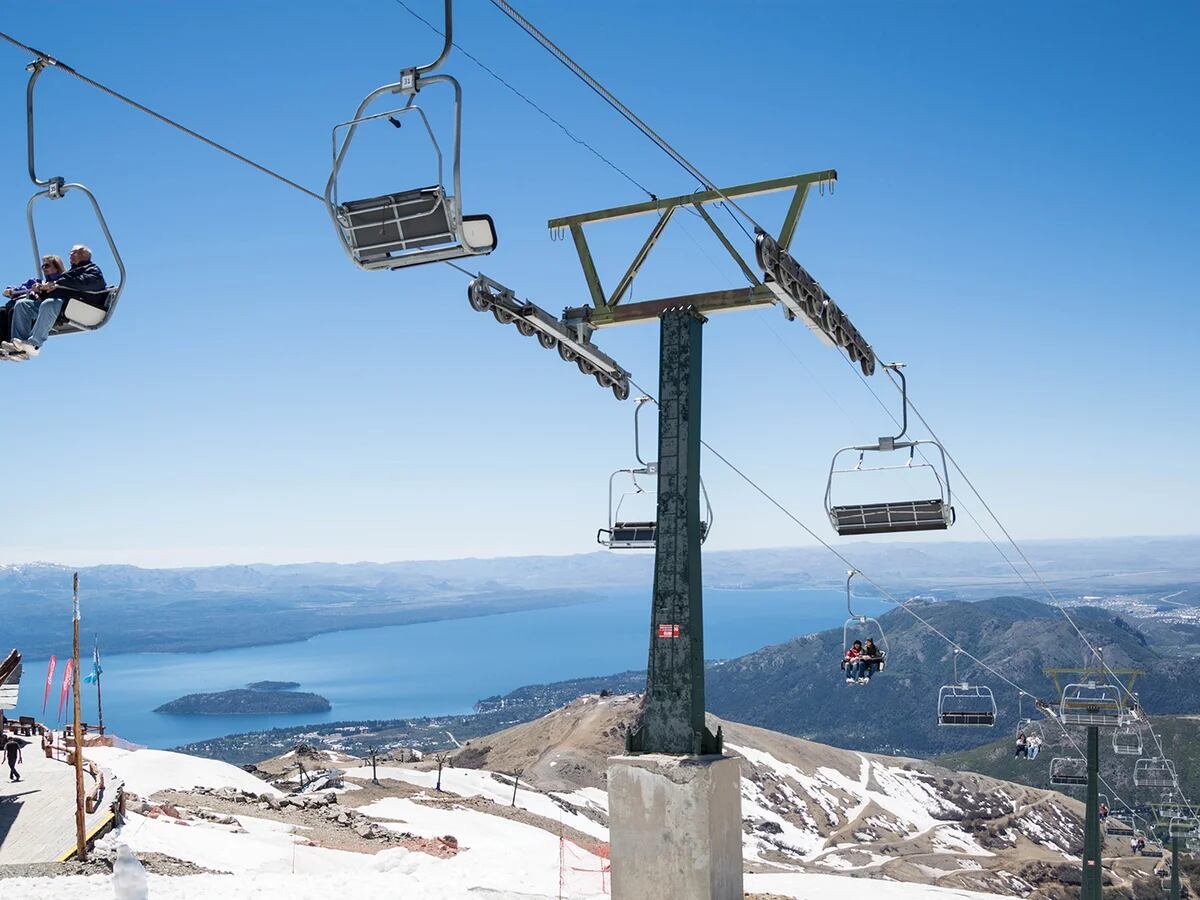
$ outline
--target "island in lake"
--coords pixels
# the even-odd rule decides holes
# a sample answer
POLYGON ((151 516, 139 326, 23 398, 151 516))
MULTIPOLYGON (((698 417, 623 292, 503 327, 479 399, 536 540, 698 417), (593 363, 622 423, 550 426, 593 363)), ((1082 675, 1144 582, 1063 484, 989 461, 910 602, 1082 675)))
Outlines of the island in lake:
POLYGON ((159 706, 154 711, 159 713, 183 715, 252 715, 318 713, 330 711, 331 705, 327 699, 315 693, 295 691, 299 683, 287 681, 261 681, 250 684, 245 688, 218 692, 189 694, 159 706))

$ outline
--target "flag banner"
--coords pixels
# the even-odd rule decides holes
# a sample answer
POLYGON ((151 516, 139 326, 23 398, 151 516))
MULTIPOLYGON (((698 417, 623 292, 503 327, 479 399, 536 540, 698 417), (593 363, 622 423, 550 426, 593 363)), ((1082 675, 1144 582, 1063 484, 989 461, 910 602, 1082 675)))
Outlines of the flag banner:
POLYGON ((98 642, 94 645, 93 656, 93 671, 83 678, 83 682, 89 684, 96 684, 99 680, 102 670, 100 663, 100 656, 98 642))
POLYGON ((72 685, 73 667, 74 659, 67 659, 64 669, 64 674, 60 696, 60 701, 58 715, 58 720, 62 722, 63 710, 67 697, 72 685))
POLYGON ((49 660, 48 671, 46 679, 43 708, 43 716, 45 715, 48 699, 52 686, 54 673, 56 668, 56 658, 53 654, 49 660))

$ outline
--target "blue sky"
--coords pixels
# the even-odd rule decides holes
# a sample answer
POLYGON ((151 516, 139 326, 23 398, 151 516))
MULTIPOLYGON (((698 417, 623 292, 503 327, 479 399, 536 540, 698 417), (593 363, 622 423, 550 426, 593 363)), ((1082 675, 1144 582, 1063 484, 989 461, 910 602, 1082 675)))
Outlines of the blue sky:
MULTIPOLYGON (((720 184, 836 167, 837 193, 810 199, 793 249, 885 358, 905 360, 915 400, 1016 535, 1023 538, 1195 533, 1198 382, 1192 365, 1198 321, 1197 75, 1192 61, 1200 14, 1193 4, 1065 4, 616 2, 602 5, 524 1, 519 8, 720 184)), ((0 559, 149 564, 428 558, 588 551, 604 518, 608 471, 632 462, 632 411, 533 342, 466 306, 464 277, 442 265, 398 273, 359 273, 344 257, 322 206, 53 71, 39 84, 39 169, 87 183, 101 200, 130 272, 118 315, 102 333, 53 339, 36 362, 5 366, 10 505, 0 559)), ((392 0, 27 5, 6 14, 5 31, 317 190, 329 172, 329 133, 370 90, 436 54, 440 40, 392 0)), ((831 452, 890 431, 879 407, 839 357, 773 309, 712 318, 705 331, 704 436, 828 537, 820 505, 831 452)), ((548 240, 547 218, 644 199, 638 191, 456 52, 446 67, 464 83, 464 208, 496 219, 501 248, 475 266, 552 311, 586 299, 571 245, 548 240)), ((461 0, 455 27, 459 42, 659 195, 691 191, 695 183, 486 2, 461 0)), ((31 255, 25 235, 24 54, 0 45, 0 111, 11 135, 0 151, 7 238, 0 245, 6 281, 27 278, 31 255)), ((639 299, 740 284, 696 219, 681 217, 634 286, 639 299)), ((718 518, 710 549, 810 543, 809 539, 708 457, 704 469, 718 518)), ((411 130, 366 135, 351 178, 371 193, 420 186, 430 163, 411 130)), ((644 326, 601 333, 601 344, 645 385, 656 386, 657 329, 644 326)), ((638 219, 594 231, 602 273, 614 278, 650 223, 638 219)), ((42 211, 47 249, 98 239, 64 204, 42 211)), ((783 200, 749 202, 754 216, 777 223, 783 200)), ((444 123, 445 96, 423 96, 435 123, 444 123)), ((964 519, 944 540, 981 538, 964 519)), ((441 15, 435 0, 408 0, 430 19, 441 15)))

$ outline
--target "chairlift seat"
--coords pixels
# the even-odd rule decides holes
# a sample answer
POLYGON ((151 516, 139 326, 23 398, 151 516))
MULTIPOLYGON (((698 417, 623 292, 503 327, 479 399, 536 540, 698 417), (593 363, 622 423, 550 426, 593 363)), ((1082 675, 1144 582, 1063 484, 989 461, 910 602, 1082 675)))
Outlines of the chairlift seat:
POLYGON ((461 235, 454 225, 457 215, 454 198, 448 197, 440 184, 404 192, 344 202, 338 205, 336 220, 348 247, 359 265, 366 269, 394 269, 414 265, 490 253, 497 245, 496 229, 489 215, 462 216, 461 235))
POLYGON ((1055 786, 1076 787, 1086 787, 1088 783, 1087 761, 1081 758, 1060 757, 1052 759, 1050 768, 1049 779, 1050 784, 1055 786))
POLYGON ((1169 759, 1159 758, 1142 758, 1137 760, 1134 767, 1133 778, 1136 787, 1164 788, 1174 788, 1178 780, 1173 762, 1169 759))
POLYGON ((1132 826, 1119 819, 1114 819, 1111 814, 1104 822, 1104 829, 1107 835, 1114 837, 1129 837, 1134 836, 1135 832, 1132 826))
MULTIPOLYGON (((611 529, 601 529, 598 535, 598 541, 610 549, 655 549, 657 541, 657 521, 643 521, 641 522, 615 522, 611 529), (602 535, 608 535, 607 540, 602 535)), ((708 522, 700 521, 701 541, 707 536, 708 522)))
POLYGON ((834 506, 829 510, 831 522, 840 536, 923 531, 928 530, 945 530, 954 520, 953 508, 944 504, 942 499, 922 500, 834 506))
POLYGON ((102 292, 76 292, 65 301, 50 335, 66 334, 97 329, 105 322, 117 298, 118 288, 110 285, 107 290, 102 292))
POLYGON ((1140 756, 1143 751, 1143 740, 1140 731, 1135 727, 1124 725, 1114 731, 1112 741, 1114 754, 1121 755, 1140 756))
POLYGON ((939 691, 937 721, 939 725, 950 726, 971 726, 994 727, 996 720, 997 710, 993 693, 989 687, 963 684, 942 686, 939 691))

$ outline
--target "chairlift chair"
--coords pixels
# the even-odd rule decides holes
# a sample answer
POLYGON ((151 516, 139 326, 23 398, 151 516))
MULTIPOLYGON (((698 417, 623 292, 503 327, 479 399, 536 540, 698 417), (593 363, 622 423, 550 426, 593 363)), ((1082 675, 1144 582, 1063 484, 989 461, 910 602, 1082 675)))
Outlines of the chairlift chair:
POLYGON ((88 200, 118 271, 118 278, 115 284, 108 285, 104 291, 91 292, 75 291, 64 303, 57 320, 50 332, 51 336, 97 330, 105 325, 112 317, 126 280, 125 266, 97 199, 91 190, 82 183, 68 182, 61 175, 43 179, 37 176, 35 162, 34 93, 37 81, 45 66, 58 64, 53 60, 42 57, 29 65, 30 76, 26 91, 28 172, 32 181, 39 189, 29 199, 26 209, 26 221, 32 247, 35 277, 41 280, 41 253, 34 214, 35 203, 40 199, 61 200, 73 191, 83 195, 88 200))
POLYGON ((1169 836, 1174 837, 1186 838, 1195 834, 1200 825, 1196 817, 1189 815, 1172 816, 1168 826, 1168 830, 1169 836))
POLYGON ((358 267, 365 270, 394 269, 491 253, 498 244, 493 220, 487 215, 463 215, 461 208, 461 125, 462 91, 458 80, 447 74, 430 75, 448 56, 452 46, 451 0, 445 0, 445 37, 442 52, 431 64, 403 70, 400 81, 382 86, 364 97, 352 119, 334 126, 332 132, 333 162, 323 199, 346 252, 358 267), (433 148, 437 163, 438 184, 345 201, 339 199, 338 180, 348 151, 360 125, 388 122, 398 128, 406 118, 420 123, 433 148), (419 90, 436 82, 450 85, 454 94, 454 121, 451 160, 452 193, 447 191, 443 170, 443 153, 425 112, 415 103, 419 90), (368 115, 365 110, 377 98, 388 93, 407 96, 403 106, 368 115))
POLYGON ((955 683, 943 686, 939 689, 937 722, 939 726, 974 726, 991 727, 995 725, 997 709, 993 693, 989 687, 980 685, 972 685, 958 679, 957 666, 957 658, 960 651, 957 647, 954 651, 954 665, 955 683))
MULTIPOLYGON (((846 589, 848 617, 843 626, 843 661, 852 645, 851 628, 855 628, 858 635, 873 629, 879 636, 878 648, 879 654, 877 658, 863 661, 868 665, 873 666, 877 674, 884 671, 890 650, 885 633, 880 622, 876 618, 855 613, 852 608, 851 580, 858 572, 852 569, 847 572, 846 589)), ((874 637, 870 633, 866 637, 874 637)))
POLYGON ((1049 779, 1050 785, 1064 787, 1086 787, 1088 783, 1087 760, 1083 758, 1063 757, 1056 757, 1051 760, 1049 779))
POLYGON ((1065 725, 1074 725, 1111 727, 1116 728, 1122 724, 1124 713, 1121 687, 1113 684, 1100 684, 1094 681, 1083 683, 1069 684, 1064 688, 1060 704, 1060 721, 1065 725))
POLYGON ((1113 752, 1118 755, 1140 756, 1143 751, 1143 739, 1140 729, 1133 725, 1128 723, 1115 728, 1112 738, 1113 752))
POLYGON ((1023 717, 1023 698, 1026 692, 1018 691, 1018 722, 1014 736, 1024 734, 1027 739, 1035 737, 1044 743, 1045 735, 1041 721, 1028 717, 1023 717))
POLYGON ((1172 788, 1176 785, 1178 780, 1173 762, 1168 759, 1160 757, 1139 758, 1135 763, 1133 774, 1133 780, 1136 787, 1161 788, 1172 788))
MULTIPOLYGON (((626 499, 647 493, 637 477, 657 477, 658 467, 656 461, 645 462, 640 453, 640 410, 652 398, 640 397, 635 403, 635 455, 640 465, 638 467, 618 469, 609 478, 608 526, 597 531, 597 542, 608 549, 655 549, 657 545, 657 519, 644 519, 634 520, 621 517, 621 511, 626 499), (616 479, 628 475, 633 486, 617 496, 615 489, 616 479)), ((713 518, 711 505, 702 478, 699 485, 705 509, 700 525, 701 543, 707 539, 713 518)))
POLYGON ((947 529, 954 521, 954 517, 945 449, 936 440, 902 440, 907 431, 907 405, 906 383, 900 363, 884 366, 900 376, 902 395, 902 421, 900 433, 892 437, 880 437, 875 444, 843 447, 836 452, 831 463, 824 500, 826 512, 837 534, 845 536, 947 529), (833 476, 872 471, 929 469, 937 482, 938 495, 931 499, 925 499, 858 504, 836 504, 833 500, 833 476), (888 453, 908 450, 908 461, 902 465, 865 467, 865 453, 888 453), (915 463, 915 455, 921 444, 936 447, 941 459, 940 469, 927 461, 915 463), (838 468, 838 460, 844 453, 858 452, 858 463, 851 468, 838 468))

